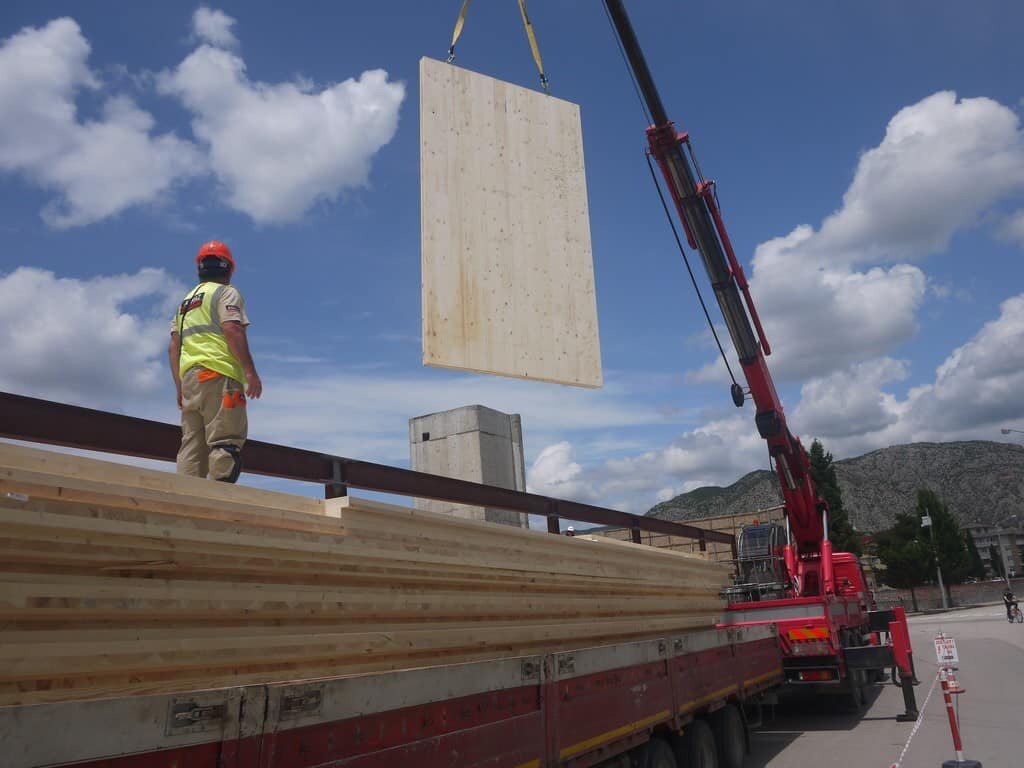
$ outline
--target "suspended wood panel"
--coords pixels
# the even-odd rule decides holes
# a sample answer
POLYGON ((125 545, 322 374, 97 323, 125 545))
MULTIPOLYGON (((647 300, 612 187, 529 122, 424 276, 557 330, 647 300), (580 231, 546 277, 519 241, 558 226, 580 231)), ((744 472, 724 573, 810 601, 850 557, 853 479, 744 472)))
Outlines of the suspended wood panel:
POLYGON ((428 365, 591 387, 602 386, 602 376, 580 114, 577 105, 425 57, 420 65, 422 309, 423 362, 428 365))

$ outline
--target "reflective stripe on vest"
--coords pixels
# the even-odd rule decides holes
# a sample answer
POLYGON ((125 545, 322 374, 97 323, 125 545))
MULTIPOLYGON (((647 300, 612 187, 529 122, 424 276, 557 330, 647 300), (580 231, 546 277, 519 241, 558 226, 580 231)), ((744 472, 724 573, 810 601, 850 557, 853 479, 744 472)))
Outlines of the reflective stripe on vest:
POLYGON ((199 366, 207 368, 237 381, 245 386, 246 380, 241 364, 231 353, 221 327, 219 315, 219 299, 226 286, 215 282, 205 282, 196 287, 182 303, 179 309, 178 319, 181 347, 179 366, 179 374, 182 378, 189 369, 199 366))

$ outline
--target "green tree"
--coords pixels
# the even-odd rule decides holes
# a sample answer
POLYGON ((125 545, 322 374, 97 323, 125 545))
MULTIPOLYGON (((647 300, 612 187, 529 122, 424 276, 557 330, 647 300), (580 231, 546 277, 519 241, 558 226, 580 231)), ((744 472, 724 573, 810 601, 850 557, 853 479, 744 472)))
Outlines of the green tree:
POLYGON ((812 443, 809 455, 811 476, 818 494, 827 502, 829 511, 828 523, 829 527, 829 539, 836 551, 861 553, 861 542, 853 527, 843 506, 842 495, 838 482, 832 454, 825 451, 821 442, 815 439, 812 443))
POLYGON ((927 536, 926 542, 933 546, 934 557, 941 568, 943 577, 946 584, 962 583, 971 572, 971 559, 965 540, 958 523, 941 499, 931 489, 923 488, 917 492, 917 512, 919 516, 929 515, 932 522, 932 532, 923 532, 922 536, 927 536))
POLYGON ((978 579, 983 579, 987 576, 984 564, 976 545, 972 534, 969 530, 964 533, 966 547, 970 563, 969 576, 978 579))
POLYGON ((891 528, 875 535, 879 557, 885 567, 884 582, 890 586, 911 591, 913 610, 918 611, 915 588, 924 584, 929 579, 929 575, 934 572, 930 546, 921 538, 920 517, 914 513, 901 513, 897 515, 895 525, 891 528))

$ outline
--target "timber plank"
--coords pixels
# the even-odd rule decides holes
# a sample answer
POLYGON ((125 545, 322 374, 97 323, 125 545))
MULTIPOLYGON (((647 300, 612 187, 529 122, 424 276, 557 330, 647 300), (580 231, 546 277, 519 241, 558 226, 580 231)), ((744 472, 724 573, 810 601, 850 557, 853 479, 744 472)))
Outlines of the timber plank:
POLYGON ((123 486, 126 493, 147 495, 151 491, 169 494, 181 493, 197 504, 211 502, 215 505, 263 507, 266 511, 291 511, 323 516, 323 501, 319 499, 238 485, 212 482, 204 479, 70 454, 5 443, 0 443, 0 476, 5 475, 7 470, 19 470, 57 476, 65 481, 80 480, 87 484, 116 485, 123 486))
POLYGON ((308 503, 245 491, 233 500, 230 488, 201 480, 199 493, 153 471, 95 464, 59 454, 52 461, 40 452, 3 445, 0 449, 0 490, 24 495, 0 499, 0 705, 192 690, 214 686, 299 680, 543 652, 682 632, 714 624, 723 604, 718 595, 729 571, 694 557, 594 537, 567 538, 356 499, 308 503))

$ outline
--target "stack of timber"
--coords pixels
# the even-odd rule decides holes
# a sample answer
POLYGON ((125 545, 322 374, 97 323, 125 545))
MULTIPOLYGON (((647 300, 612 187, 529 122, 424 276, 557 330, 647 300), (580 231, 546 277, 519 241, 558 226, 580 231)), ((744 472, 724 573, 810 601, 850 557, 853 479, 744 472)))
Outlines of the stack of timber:
POLYGON ((688 555, 588 536, 569 538, 354 499, 319 500, 0 443, 0 706, 297 680, 488 659, 657 636, 712 625, 724 606, 717 594, 728 578, 728 568, 688 555))

